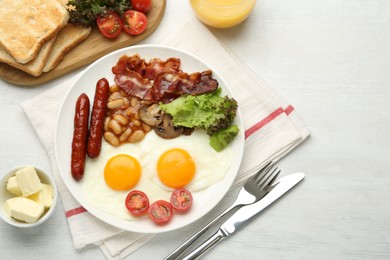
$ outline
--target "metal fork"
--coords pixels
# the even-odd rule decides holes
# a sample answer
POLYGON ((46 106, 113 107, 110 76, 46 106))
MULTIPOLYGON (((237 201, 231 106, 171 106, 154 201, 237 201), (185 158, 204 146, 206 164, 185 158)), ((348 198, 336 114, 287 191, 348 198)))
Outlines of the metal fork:
POLYGON ((259 200, 267 194, 269 188, 277 177, 280 172, 270 161, 254 176, 246 181, 244 185, 240 190, 235 202, 219 215, 205 226, 171 253, 163 260, 171 260, 176 259, 183 254, 186 249, 203 234, 207 231, 210 226, 211 226, 224 216, 234 209, 242 206, 251 204, 259 200))

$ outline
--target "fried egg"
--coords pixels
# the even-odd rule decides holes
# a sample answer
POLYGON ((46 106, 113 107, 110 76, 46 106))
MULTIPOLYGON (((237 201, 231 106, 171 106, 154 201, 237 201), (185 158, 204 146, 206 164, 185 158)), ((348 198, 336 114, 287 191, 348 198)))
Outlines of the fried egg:
POLYGON ((104 212, 126 220, 137 220, 128 211, 125 206, 125 199, 130 190, 136 189, 142 191, 148 196, 150 203, 162 199, 168 201, 173 190, 177 188, 184 187, 193 193, 207 188, 216 183, 224 177, 229 169, 232 161, 232 152, 230 146, 217 153, 209 144, 209 137, 203 132, 195 131, 189 136, 183 135, 173 139, 162 139, 151 130, 141 142, 134 144, 129 143, 123 144, 118 147, 113 147, 103 139, 100 156, 94 159, 87 158, 83 182, 83 188, 89 202, 96 208, 104 212))
POLYGON ((143 140, 141 149, 143 170, 143 174, 147 176, 151 181, 163 189, 168 191, 172 191, 176 188, 184 187, 191 192, 199 191, 213 185, 224 177, 231 165, 232 159, 232 152, 230 146, 220 152, 216 152, 209 144, 209 137, 206 133, 199 131, 195 131, 189 136, 182 135, 173 139, 163 139, 159 137, 154 133, 149 133, 147 140, 143 140))
POLYGON ((120 218, 125 219, 129 219, 129 215, 127 210, 124 205, 124 201, 128 193, 128 190, 121 190, 122 186, 121 184, 122 180, 128 184, 136 182, 137 186, 141 182, 142 176, 142 170, 140 165, 140 177, 137 182, 137 166, 134 167, 136 177, 131 174, 125 175, 123 173, 124 165, 120 162, 127 164, 131 161, 135 164, 139 164, 140 155, 138 146, 133 144, 125 144, 115 148, 103 140, 100 156, 94 159, 87 158, 85 166, 85 171, 83 181, 83 188, 89 202, 95 207, 106 213, 115 215, 120 218))

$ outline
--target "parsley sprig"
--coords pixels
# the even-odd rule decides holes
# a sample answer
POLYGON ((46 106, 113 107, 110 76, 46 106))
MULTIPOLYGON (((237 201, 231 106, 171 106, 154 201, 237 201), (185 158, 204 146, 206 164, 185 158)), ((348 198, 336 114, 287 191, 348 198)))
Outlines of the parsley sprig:
POLYGON ((96 19, 98 15, 103 15, 109 10, 115 11, 120 15, 131 8, 130 0, 70 0, 67 5, 70 16, 69 23, 81 25, 88 27, 96 25, 96 19))

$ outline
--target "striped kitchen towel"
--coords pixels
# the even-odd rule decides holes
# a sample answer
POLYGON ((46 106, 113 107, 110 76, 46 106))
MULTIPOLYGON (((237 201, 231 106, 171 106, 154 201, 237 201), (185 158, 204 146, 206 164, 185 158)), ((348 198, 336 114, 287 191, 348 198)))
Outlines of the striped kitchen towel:
MULTIPOLYGON (((188 52, 202 59, 221 75, 228 84, 233 96, 238 102, 243 118, 245 129, 245 150, 242 165, 232 188, 241 185, 247 178, 253 174, 267 161, 271 160, 276 161, 288 153, 305 139, 310 134, 292 105, 287 102, 282 96, 269 86, 247 67, 230 51, 202 24, 193 18, 189 18, 188 22, 184 23, 174 31, 169 26, 169 33, 164 33, 165 27, 159 29, 161 33, 147 39, 144 43, 156 43, 174 47, 188 52)), ((94 244, 99 246, 108 259, 119 259, 126 256, 149 241, 155 235, 134 233, 121 230, 104 223, 87 212, 73 197, 67 189, 59 175, 55 159, 53 143, 55 132, 55 124, 60 105, 59 100, 63 99, 70 86, 73 79, 69 79, 61 84, 23 103, 22 107, 44 146, 51 160, 53 173, 57 183, 61 199, 74 243, 75 248, 80 249, 90 244, 94 244)))

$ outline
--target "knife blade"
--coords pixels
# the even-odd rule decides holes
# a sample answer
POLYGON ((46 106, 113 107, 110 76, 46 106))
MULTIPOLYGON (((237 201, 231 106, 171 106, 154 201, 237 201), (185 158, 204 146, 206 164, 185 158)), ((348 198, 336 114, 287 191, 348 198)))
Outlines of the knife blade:
POLYGON ((298 183, 305 177, 304 173, 298 172, 299 173, 294 173, 284 177, 276 181, 272 186, 272 190, 258 202, 242 207, 221 225, 217 232, 186 256, 182 260, 192 260, 198 258, 205 253, 220 241, 236 232, 242 225, 255 216, 279 198, 283 195, 298 183))

